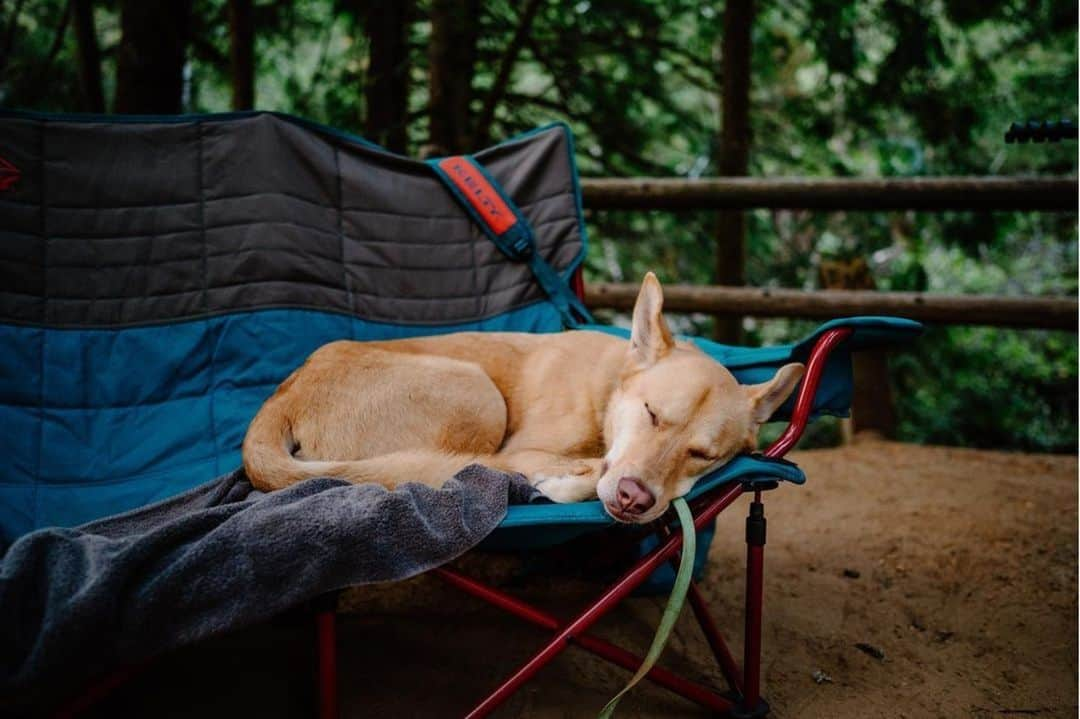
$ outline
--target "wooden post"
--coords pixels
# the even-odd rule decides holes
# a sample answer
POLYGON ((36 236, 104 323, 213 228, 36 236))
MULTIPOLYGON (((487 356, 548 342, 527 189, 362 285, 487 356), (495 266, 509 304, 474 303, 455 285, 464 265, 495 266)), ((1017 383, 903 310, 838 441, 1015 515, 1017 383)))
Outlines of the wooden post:
MULTIPOLYGON (((888 371, 887 352, 880 350, 869 350, 853 354, 854 393, 851 417, 841 422, 844 443, 850 443, 852 435, 862 432, 873 432, 885 438, 895 438, 896 414, 888 371)), ((822 260, 818 268, 819 284, 822 288, 833 290, 876 290, 876 283, 865 259, 860 256, 846 260, 822 260)))
MULTIPOLYGON (((722 56, 717 79, 722 87, 722 123, 718 162, 719 174, 727 176, 747 175, 750 145, 749 98, 751 47, 751 35, 754 12, 752 0, 727 0, 723 17, 722 56)), ((714 280, 717 285, 738 286, 745 284, 746 243, 746 217, 743 211, 720 211, 717 217, 714 280)), ((716 316, 714 336, 718 341, 729 344, 740 344, 742 337, 741 316, 716 316)))

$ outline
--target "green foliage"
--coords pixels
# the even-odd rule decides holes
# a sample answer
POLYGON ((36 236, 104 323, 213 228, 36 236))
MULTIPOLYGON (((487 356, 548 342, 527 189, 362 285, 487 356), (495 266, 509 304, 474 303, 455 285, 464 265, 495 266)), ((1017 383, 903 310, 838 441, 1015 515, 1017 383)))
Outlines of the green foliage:
POLYGON ((1068 417, 1074 421, 1078 399, 1075 369, 1078 361, 1075 338, 1058 333, 1029 331, 1022 334, 995 328, 952 327, 932 329, 916 349, 903 350, 892 362, 898 393, 901 437, 918 442, 996 448, 1017 448, 1035 451, 1075 451, 1076 432, 1069 433, 1068 417))
MULTIPOLYGON (((954 0, 928 3, 911 0, 761 0, 753 27, 751 175, 902 176, 965 174, 1076 173, 1076 145, 1005 145, 1001 137, 1011 121, 1031 118, 1077 118, 1077 5, 1046 0, 954 0)), ((660 175, 694 177, 716 173, 723 4, 708 0, 547 0, 539 11, 496 110, 491 136, 508 136, 555 119, 566 120, 576 132, 579 162, 585 175, 660 175)), ((750 285, 814 288, 822 258, 866 257, 879 289, 1016 294, 1077 294, 1077 215, 1022 213, 826 213, 756 210, 749 215, 747 275, 750 285)), ((956 327, 935 329, 892 363, 902 438, 918 441, 1059 451, 1075 449, 1077 433, 1077 347, 1076 334, 956 327)), ((356 132, 363 124, 368 45, 359 3, 352 0, 256 0, 257 104, 262 108, 290 112, 356 132)), ((589 212, 591 247, 586 270, 589 278, 635 281, 650 268, 666 281, 707 283, 713 276, 717 216, 707 212, 611 212, 589 212)), ((15 41, 0 80, 0 104, 51 110, 79 109, 73 32, 55 40, 65 1, 28 0, 15 20, 15 41)), ((187 110, 226 111, 229 102, 226 0, 195 0, 187 110)), ((523 2, 483 1, 472 110, 479 112, 519 21, 523 2)), ((410 30, 410 149, 416 153, 427 140, 429 0, 418 0, 410 30)), ((114 81, 119 2, 95 4, 108 96, 114 81)), ((748 342, 784 342, 806 332, 814 323, 784 320, 746 321, 748 342)), ((683 332, 710 332, 711 318, 693 315, 676 320, 683 332)), ((0 30, 12 21, 0 11, 0 30)))
POLYGON ((70 17, 65 19, 65 2, 61 0, 40 0, 36 2, 27 2, 17 17, 8 15, 10 3, 0 3, 0 36, 0 55, 0 106, 21 105, 48 110, 64 110, 79 93, 75 69, 74 44, 64 40, 70 33, 70 17), (10 46, 5 45, 10 37, 10 46))

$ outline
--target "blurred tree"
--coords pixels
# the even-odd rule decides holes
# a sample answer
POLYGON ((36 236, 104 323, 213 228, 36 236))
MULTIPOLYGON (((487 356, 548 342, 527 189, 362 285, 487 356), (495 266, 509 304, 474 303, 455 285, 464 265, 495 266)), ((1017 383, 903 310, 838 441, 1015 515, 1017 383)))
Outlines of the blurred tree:
MULTIPOLYGON (((6 16, 6 21, 3 27, 3 33, 0 37, 0 73, 6 70, 16 48, 17 32, 25 0, 14 0, 14 6, 6 16)), ((2 7, 6 8, 8 2, 5 1, 2 7)))
POLYGON ((118 51, 116 93, 114 108, 117 113, 166 114, 181 112, 185 59, 190 21, 191 0, 121 0, 121 19, 122 35, 118 51))
POLYGON ((532 30, 533 21, 544 0, 526 0, 513 35, 506 45, 505 50, 499 60, 494 81, 484 98, 483 105, 476 123, 476 128, 470 144, 474 147, 485 147, 491 140, 491 127, 497 107, 504 102, 506 92, 516 63, 532 30))
POLYGON ((43 63, 37 70, 37 78, 39 82, 47 82, 57 58, 61 51, 70 21, 72 10, 72 0, 65 0, 60 18, 57 24, 46 56, 43 63))
POLYGON ((77 61, 82 103, 80 108, 90 112, 101 113, 105 111, 104 93, 102 81, 100 54, 94 17, 92 0, 74 0, 74 22, 78 57, 77 61))
POLYGON ((409 60, 408 31, 412 13, 412 3, 402 0, 372 0, 365 2, 354 0, 355 13, 366 11, 365 21, 369 44, 369 59, 365 89, 366 120, 365 129, 368 138, 396 152, 406 152, 407 136, 409 84, 409 60))
MULTIPOLYGON (((559 118, 574 128, 579 165, 584 175, 697 177, 724 174, 722 96, 735 89, 716 52, 736 23, 724 19, 748 0, 410 0, 408 13, 375 18, 378 6, 396 14, 402 4, 349 0, 251 0, 254 66, 259 105, 367 134, 394 149, 414 153, 433 141, 464 151, 559 118)), ((1076 173, 1075 145, 1004 145, 1001 134, 1014 119, 1074 117, 1077 109, 1077 5, 1049 0, 956 0, 923 4, 910 0, 758 0, 754 3, 748 57, 747 175, 908 176, 959 174, 1076 173)), ((744 213, 746 284, 817 288, 821 263, 863 258, 880 289, 1075 295, 1077 288, 1077 228, 1074 214, 756 211, 744 213)), ((1076 449, 1076 335, 951 326, 937 329, 891 364, 899 437, 908 440, 1037 449, 1076 449)), ((67 20, 68 0, 8 0, 0 4, 0 105, 45 110, 95 109, 82 70, 99 63, 103 98, 121 90, 129 6, 152 7, 165 24, 177 1, 74 0, 67 20), (81 61, 84 39, 97 41, 100 63, 81 61)), ((590 212, 587 274, 594 279, 636 280, 649 268, 666 281, 705 283, 717 278, 719 222, 715 212, 590 212)), ((188 38, 153 83, 182 111, 221 111, 233 106, 229 0, 193 0, 188 38), (187 102, 181 102, 183 72, 189 77, 187 102)), ((790 341, 814 325, 807 321, 745 319, 740 328, 749 344, 790 341)), ((693 315, 673 318, 680 332, 715 333, 713 317, 693 315)), ((167 46, 172 41, 147 19, 145 44, 167 46)))
MULTIPOLYGON (((748 173, 751 137, 749 116, 750 112, 751 53, 754 10, 752 0, 728 0, 724 8, 720 66, 717 80, 722 89, 722 125, 716 163, 720 176, 744 176, 748 173)), ((740 211, 722 211, 717 213, 717 226, 714 279, 715 284, 737 286, 745 284, 746 260, 746 215, 740 211)), ((742 339, 742 317, 717 317, 714 327, 714 337, 722 343, 739 344, 742 339)))
POLYGON ((431 32, 429 50, 429 142, 436 154, 454 154, 467 151, 471 137, 472 118, 471 105, 473 94, 472 86, 479 28, 480 0, 431 0, 431 32))
POLYGON ((228 9, 230 44, 230 68, 232 84, 232 110, 247 110, 255 107, 254 56, 254 35, 253 4, 252 0, 229 0, 228 9))

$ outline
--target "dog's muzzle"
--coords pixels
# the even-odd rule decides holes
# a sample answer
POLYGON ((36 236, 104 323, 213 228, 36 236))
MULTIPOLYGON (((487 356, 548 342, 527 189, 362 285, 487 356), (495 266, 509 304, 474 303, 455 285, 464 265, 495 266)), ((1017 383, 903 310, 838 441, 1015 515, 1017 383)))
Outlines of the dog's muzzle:
POLYGON ((618 483, 616 495, 617 508, 621 514, 633 517, 643 514, 656 504, 656 500, 652 493, 638 477, 621 477, 618 483))

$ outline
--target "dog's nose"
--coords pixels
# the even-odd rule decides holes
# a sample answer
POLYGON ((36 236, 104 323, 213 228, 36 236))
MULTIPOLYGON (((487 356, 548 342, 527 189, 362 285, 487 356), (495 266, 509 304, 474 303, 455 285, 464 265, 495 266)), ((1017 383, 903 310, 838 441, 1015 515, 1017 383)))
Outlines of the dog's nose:
POLYGON ((645 485, 637 477, 622 477, 619 481, 617 489, 617 500, 620 507, 624 512, 631 514, 642 514, 655 504, 655 498, 645 485))

